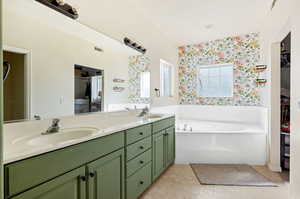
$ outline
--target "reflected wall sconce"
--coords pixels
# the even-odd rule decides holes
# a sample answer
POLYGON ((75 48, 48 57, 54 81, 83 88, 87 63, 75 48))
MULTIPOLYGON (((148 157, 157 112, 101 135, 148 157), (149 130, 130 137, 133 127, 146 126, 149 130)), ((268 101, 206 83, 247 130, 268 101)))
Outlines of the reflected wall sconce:
POLYGON ((64 2, 64 0, 35 0, 40 3, 41 3, 46 6, 59 12, 73 19, 77 19, 79 16, 77 9, 70 5, 64 2))

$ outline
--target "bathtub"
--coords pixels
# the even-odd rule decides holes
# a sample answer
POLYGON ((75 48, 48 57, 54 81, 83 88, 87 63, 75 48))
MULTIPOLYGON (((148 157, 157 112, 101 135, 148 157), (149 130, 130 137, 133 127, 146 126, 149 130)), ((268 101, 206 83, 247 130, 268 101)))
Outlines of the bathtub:
POLYGON ((199 163, 222 164, 238 164, 265 165, 267 161, 267 142, 268 128, 267 109, 262 107, 248 107, 226 106, 208 106, 186 105, 170 106, 153 108, 150 112, 157 113, 172 113, 176 115, 176 163, 180 164, 199 163))

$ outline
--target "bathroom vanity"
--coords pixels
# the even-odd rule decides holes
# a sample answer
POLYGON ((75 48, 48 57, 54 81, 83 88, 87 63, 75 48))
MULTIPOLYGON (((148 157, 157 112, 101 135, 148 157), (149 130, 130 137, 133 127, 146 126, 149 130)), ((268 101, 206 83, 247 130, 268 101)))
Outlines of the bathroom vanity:
POLYGON ((174 163, 175 155, 175 120, 174 116, 170 116, 157 119, 149 120, 133 127, 114 132, 85 141, 61 148, 56 149, 42 154, 37 154, 31 157, 7 163, 4 167, 5 179, 5 199, 95 199, 134 199, 139 197, 170 165, 174 163))

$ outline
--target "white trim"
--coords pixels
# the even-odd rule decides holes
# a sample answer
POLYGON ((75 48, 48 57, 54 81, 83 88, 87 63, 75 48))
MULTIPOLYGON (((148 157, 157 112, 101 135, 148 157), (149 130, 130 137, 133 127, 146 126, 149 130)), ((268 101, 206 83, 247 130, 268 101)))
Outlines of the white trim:
POLYGON ((29 54, 30 52, 29 50, 16 47, 5 45, 3 45, 3 51, 14 52, 12 53, 23 54, 29 54))
POLYGON ((32 106, 31 101, 32 103, 32 95, 31 91, 32 85, 31 79, 32 73, 32 67, 31 53, 29 50, 17 47, 10 46, 6 45, 3 45, 3 51, 5 51, 24 55, 24 59, 25 77, 25 82, 24 86, 25 96, 25 119, 31 119, 34 117, 30 114, 32 114, 32 109, 31 111, 32 106))
POLYGON ((204 68, 214 68, 225 67, 229 65, 233 65, 234 67, 234 63, 227 63, 223 64, 218 64, 204 65, 200 65, 197 67, 204 68))
MULTIPOLYGON (((224 63, 226 64, 222 64, 204 65, 200 65, 196 67, 197 73, 196 78, 197 76, 197 95, 198 97, 207 98, 211 97, 216 98, 232 98, 234 93, 234 64, 232 63, 224 63), (232 76, 231 93, 229 95, 223 96, 220 95, 216 96, 202 95, 200 92, 201 83, 199 81, 199 73, 201 69, 211 69, 215 68, 219 69, 222 68, 226 68, 224 67, 228 67, 232 68, 232 76)), ((220 77, 222 75, 219 75, 219 79, 220 77)))
MULTIPOLYGON (((271 103, 270 114, 269 139, 269 162, 268 167, 273 171, 281 171, 280 150, 280 81, 278 82, 278 78, 280 79, 280 43, 292 30, 291 20, 290 17, 281 30, 271 41, 270 52, 271 50, 270 59, 271 64, 270 69, 271 73, 270 78, 271 78, 270 82, 270 86, 271 96, 270 95, 271 103), (276 84, 276 86, 273 85, 276 84), (277 76, 277 81, 276 79, 277 76)), ((293 146, 291 146, 290 150, 293 151, 293 146)))
POLYGON ((267 164, 267 165, 270 170, 274 172, 282 172, 282 168, 278 165, 274 165, 270 163, 267 164))

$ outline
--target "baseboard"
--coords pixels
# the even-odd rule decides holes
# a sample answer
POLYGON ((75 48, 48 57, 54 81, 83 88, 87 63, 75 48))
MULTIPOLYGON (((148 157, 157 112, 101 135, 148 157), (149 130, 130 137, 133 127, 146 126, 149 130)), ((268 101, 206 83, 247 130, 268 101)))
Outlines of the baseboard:
POLYGON ((282 172, 282 169, 280 165, 276 165, 269 163, 268 162, 268 167, 271 171, 276 172, 282 172))

